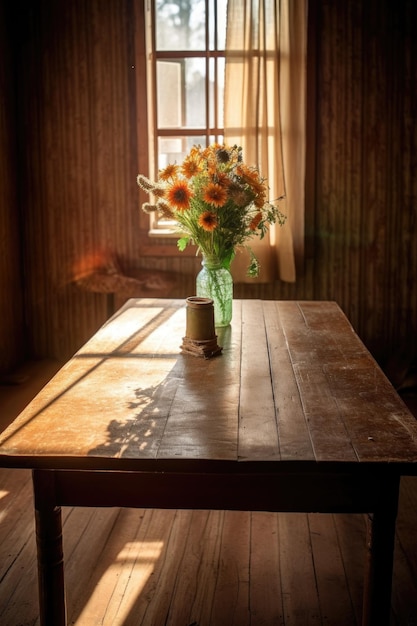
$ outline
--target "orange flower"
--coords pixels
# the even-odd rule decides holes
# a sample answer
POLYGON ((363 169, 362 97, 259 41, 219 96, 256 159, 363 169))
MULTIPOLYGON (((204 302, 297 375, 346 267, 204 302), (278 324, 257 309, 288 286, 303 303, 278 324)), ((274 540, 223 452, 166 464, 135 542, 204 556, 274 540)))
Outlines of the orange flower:
POLYGON ((216 214, 210 211, 206 211, 199 216, 198 223, 203 229, 210 232, 216 229, 218 222, 216 214))
POLYGON ((233 203, 242 208, 248 205, 251 201, 251 197, 246 190, 242 186, 232 182, 229 186, 228 190, 228 194, 233 203))
POLYGON ((166 196, 168 203, 176 209, 181 211, 189 209, 190 201, 193 194, 189 188, 186 181, 176 181, 168 191, 166 196))
POLYGON ((224 187, 228 187, 232 184, 227 174, 223 172, 218 172, 216 176, 216 182, 220 185, 224 187))
MULTIPOLYGON (((199 145, 193 146, 180 162, 161 167, 157 181, 153 182, 140 174, 137 179, 139 187, 151 196, 154 205, 148 203, 143 206, 144 211, 149 212, 157 211, 159 217, 168 218, 170 227, 172 221, 181 234, 177 246, 181 252, 190 244, 195 244, 200 253, 224 258, 241 246, 248 247, 245 242, 255 237, 263 238, 270 224, 284 225, 285 217, 276 205, 282 198, 278 199, 275 204, 268 202, 269 192, 267 181, 261 174, 256 166, 248 166, 243 162, 242 148, 237 145, 230 146, 214 143, 206 147, 199 145)), ((259 265, 254 254, 250 251, 249 275, 257 275, 259 265)))
POLYGON ((255 231, 259 224, 262 219, 262 213, 260 212, 258 212, 253 218, 249 225, 249 229, 252 231, 255 231))
POLYGON ((201 153, 203 158, 207 160, 211 159, 216 156, 215 155, 216 151, 222 147, 221 144, 215 143, 214 143, 209 146, 203 149, 201 153))
POLYGON ((191 178, 197 174, 202 171, 202 167, 197 158, 192 158, 192 157, 184 160, 181 168, 182 172, 187 178, 191 178))
POLYGON ((168 164, 167 167, 162 170, 160 170, 159 175, 160 180, 166 181, 172 178, 174 178, 177 173, 178 167, 176 164, 168 164))
POLYGON ((202 158, 203 155, 201 147, 197 145, 193 145, 190 150, 189 153, 189 157, 194 158, 198 158, 198 159, 202 158))
POLYGON ((258 193, 256 198, 255 199, 254 203, 257 208, 261 208, 265 205, 266 201, 266 197, 264 192, 263 191, 258 193))
POLYGON ((259 176, 259 174, 256 169, 252 169, 242 164, 236 168, 237 174, 247 183, 251 186, 256 193, 264 191, 265 187, 262 181, 259 176))
POLYGON ((223 206, 227 200, 227 191, 220 185, 216 183, 209 183, 205 189, 203 196, 203 200, 207 203, 219 208, 223 206))

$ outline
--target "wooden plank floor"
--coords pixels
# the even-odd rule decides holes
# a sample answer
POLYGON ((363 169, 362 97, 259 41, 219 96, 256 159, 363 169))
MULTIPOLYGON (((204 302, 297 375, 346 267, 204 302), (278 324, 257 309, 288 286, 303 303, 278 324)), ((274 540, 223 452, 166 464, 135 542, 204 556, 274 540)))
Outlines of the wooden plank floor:
MULTIPOLYGON (((365 527, 365 517, 360 515, 282 514, 241 512, 66 508, 63 512, 68 614, 69 624, 80 626, 161 626, 167 624, 174 626, 319 625, 347 626, 360 624, 365 527)), ((30 471, 0 469, 0 626, 26 626, 38 624, 36 559, 30 471)), ((392 624, 398 626, 417 625, 417 477, 402 480, 395 554, 392 606, 392 624)), ((0 387, 0 428, 4 427, 28 401, 53 372, 56 364, 36 364, 21 377, 0 387)))

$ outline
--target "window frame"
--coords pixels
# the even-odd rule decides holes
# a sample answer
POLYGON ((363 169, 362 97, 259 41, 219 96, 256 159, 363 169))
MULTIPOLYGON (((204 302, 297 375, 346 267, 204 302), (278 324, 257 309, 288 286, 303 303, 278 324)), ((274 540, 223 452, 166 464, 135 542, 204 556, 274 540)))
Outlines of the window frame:
MULTIPOLYGON (((225 58, 225 50, 217 49, 218 35, 217 22, 214 18, 214 49, 209 48, 209 28, 206 29, 205 50, 156 50, 155 7, 155 0, 137 1, 135 3, 136 10, 135 21, 135 50, 138 158, 139 172, 149 174, 150 179, 156 179, 158 170, 158 141, 160 137, 190 137, 195 136, 204 137, 207 145, 213 141, 223 141, 224 127, 219 125, 218 97, 218 76, 219 68, 218 59, 225 58), (157 77, 156 72, 157 62, 162 60, 184 60, 188 58, 198 58, 205 59, 206 105, 206 126, 202 127, 157 128, 157 77), (214 58, 214 93, 210 93, 210 64, 214 58), (213 113, 210 109, 210 98, 215 104, 213 113), (215 123, 209 126, 210 117, 215 123)), ((150 216, 142 211, 141 207, 149 198, 143 191, 139 190, 140 234, 141 254, 148 255, 161 254, 167 256, 176 255, 178 251, 176 245, 177 236, 168 222, 158 221, 157 215, 150 216)), ((180 254, 195 255, 194 247, 188 247, 180 254)), ((205 0, 206 8, 206 24, 208 19, 209 0, 205 0)))

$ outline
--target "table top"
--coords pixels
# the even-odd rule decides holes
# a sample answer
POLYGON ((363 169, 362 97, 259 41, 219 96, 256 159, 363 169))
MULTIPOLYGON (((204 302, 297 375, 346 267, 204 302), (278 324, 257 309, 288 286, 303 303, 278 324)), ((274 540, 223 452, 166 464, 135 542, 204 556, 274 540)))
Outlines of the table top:
POLYGON ((200 470, 214 463, 243 468, 253 465, 271 469, 281 465, 306 468, 335 466, 350 468, 363 464, 385 465, 409 473, 417 466, 417 422, 353 330, 348 320, 335 302, 234 300, 232 326, 217 331, 222 354, 208 360, 181 353, 180 348, 185 331, 186 308, 183 300, 131 299, 79 350, 0 436, 0 466, 60 469, 183 470, 198 465, 200 470))

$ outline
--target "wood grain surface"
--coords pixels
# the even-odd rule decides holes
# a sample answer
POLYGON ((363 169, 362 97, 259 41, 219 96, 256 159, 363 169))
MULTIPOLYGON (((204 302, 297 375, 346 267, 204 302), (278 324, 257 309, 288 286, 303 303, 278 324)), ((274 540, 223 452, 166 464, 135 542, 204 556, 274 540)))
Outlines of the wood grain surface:
POLYGON ((242 300, 234 302, 234 317, 230 327, 218 330, 218 342, 224 348, 221 355, 209 360, 179 353, 185 328, 185 302, 180 300, 132 299, 114 315, 56 375, 2 435, 0 441, 0 465, 70 469, 151 468, 147 461, 158 461, 160 468, 164 463, 202 461, 261 463, 269 472, 276 461, 309 464, 326 472, 326 464, 397 463, 411 472, 417 459, 417 427, 415 420, 355 333, 346 317, 335 302, 314 302, 242 300))

